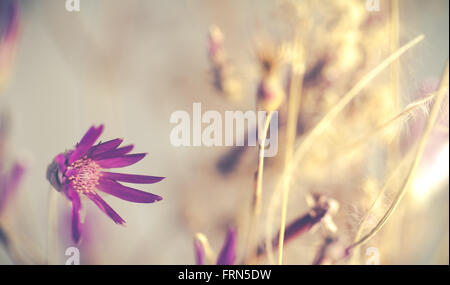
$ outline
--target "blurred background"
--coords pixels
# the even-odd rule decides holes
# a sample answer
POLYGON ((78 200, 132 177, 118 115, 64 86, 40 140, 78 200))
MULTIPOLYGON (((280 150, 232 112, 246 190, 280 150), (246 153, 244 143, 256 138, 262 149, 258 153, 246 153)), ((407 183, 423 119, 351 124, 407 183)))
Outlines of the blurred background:
MULTIPOLYGON (((168 121, 173 111, 184 110, 191 114, 193 102, 202 102, 202 111, 251 110, 255 109, 255 93, 260 76, 257 49, 263 41, 279 46, 301 34, 305 69, 312 70, 322 58, 327 65, 321 75, 327 83, 313 83, 305 87, 315 100, 305 98, 304 117, 298 135, 309 128, 369 70, 388 56, 391 45, 385 26, 390 23, 390 1, 380 1, 380 11, 367 12, 365 0, 345 1, 232 1, 80 0, 80 11, 68 12, 62 0, 29 1, 19 1, 18 28, 12 51, 0 66, 2 72, 0 110, 7 129, 2 135, 4 166, 19 158, 27 164, 26 174, 16 194, 8 204, 2 223, 28 263, 65 264, 65 248, 73 245, 70 239, 70 204, 62 194, 57 197, 57 230, 48 230, 50 184, 45 178, 46 169, 56 154, 73 147, 91 125, 103 123, 106 127, 101 140, 124 138, 124 142, 135 144, 135 152, 149 152, 149 157, 126 169, 127 173, 147 174, 168 177, 160 183, 140 188, 164 197, 162 201, 154 204, 131 204, 112 197, 104 198, 127 222, 126 228, 117 226, 91 203, 83 203, 86 208, 85 230, 80 250, 81 264, 194 264, 193 235, 198 232, 204 233, 215 251, 220 251, 228 225, 236 225, 238 234, 238 256, 242 255, 257 155, 256 147, 242 151, 236 164, 222 162, 239 150, 227 147, 174 147, 170 142, 170 133, 174 126, 168 121), (224 44, 231 75, 239 84, 237 99, 222 93, 236 89, 214 88, 214 65, 208 55, 208 35, 211 25, 216 25, 224 36, 224 44), (342 46, 350 42, 351 48, 342 46)), ((379 247, 381 264, 449 264, 448 120, 443 119, 442 129, 436 136, 437 143, 430 147, 423 160, 421 173, 431 169, 446 150, 447 159, 439 167, 444 173, 416 191, 409 191, 384 229, 367 246, 379 247)), ((329 158, 320 158, 294 179, 289 202, 288 222, 309 211, 303 193, 313 191, 325 192, 341 204, 335 220, 344 243, 351 241, 358 223, 374 197, 372 190, 364 190, 366 186, 377 192, 387 179, 389 153, 376 146, 377 142, 357 154, 372 162, 360 168, 361 161, 338 167, 322 166, 329 158)), ((420 34, 425 34, 425 40, 399 59, 399 110, 425 93, 437 88, 449 56, 449 2, 444 0, 420 1, 399 1, 399 45, 404 44, 420 34)), ((285 264, 310 264, 322 241, 323 232, 315 231, 299 238, 285 247, 285 264)), ((263 196, 263 224, 280 174, 283 146, 281 130, 279 156, 267 160, 263 196)), ((365 118, 375 112, 369 121, 392 117, 398 112, 385 104, 366 105, 356 110, 365 118)), ((426 116, 411 119, 401 133, 406 145, 420 135, 426 116)), ((384 71, 364 93, 382 94, 380 87, 389 85, 389 71, 384 71)), ((339 126, 348 128, 348 132, 338 131, 342 139, 365 127, 349 125, 342 120, 339 126)), ((14 263, 4 249, 0 249, 0 264, 14 263)), ((322 152, 335 152, 333 148, 321 144, 322 152)), ((448 116, 448 102, 441 117, 448 116)), ((388 193, 385 198, 390 202, 394 194, 388 193)), ((0 24, 7 17, 2 10, 0 24)), ((362 120, 350 117, 349 123, 362 120)), ((387 202, 378 211, 384 212, 387 202)))

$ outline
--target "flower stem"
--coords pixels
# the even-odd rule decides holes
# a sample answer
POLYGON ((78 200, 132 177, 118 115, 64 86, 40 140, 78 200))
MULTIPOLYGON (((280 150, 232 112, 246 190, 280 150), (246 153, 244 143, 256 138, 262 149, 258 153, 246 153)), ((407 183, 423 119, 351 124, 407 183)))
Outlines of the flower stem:
POLYGON ((247 245, 247 261, 254 256, 256 252, 255 239, 255 235, 258 228, 260 213, 261 213, 262 195, 262 190, 263 174, 264 164, 265 142, 273 112, 274 111, 269 111, 265 120, 264 127, 261 134, 258 131, 259 141, 258 158, 257 169, 255 175, 255 184, 252 201, 252 211, 249 230, 247 245))
MULTIPOLYGON (((289 164, 292 157, 296 133, 299 111, 300 107, 303 76, 304 71, 303 68, 292 68, 292 75, 290 84, 288 108, 288 115, 286 137, 286 144, 284 164, 284 170, 288 169, 289 164)), ((290 187, 290 176, 284 176, 282 196, 281 215, 280 232, 278 244, 278 265, 282 265, 283 255, 283 250, 285 234, 287 210, 288 199, 290 187)))

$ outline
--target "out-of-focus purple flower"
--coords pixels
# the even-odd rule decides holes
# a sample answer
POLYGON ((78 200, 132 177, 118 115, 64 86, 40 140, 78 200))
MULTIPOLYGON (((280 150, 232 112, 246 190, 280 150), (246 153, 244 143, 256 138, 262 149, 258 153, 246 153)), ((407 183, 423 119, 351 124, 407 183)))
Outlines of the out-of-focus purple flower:
POLYGON ((16 0, 2 0, 0 3, 0 43, 8 43, 8 41, 16 37, 18 29, 19 11, 19 2, 16 0))
POLYGON ((234 229, 235 228, 230 228, 227 233, 227 235, 224 244, 220 253, 217 260, 217 264, 220 265, 230 265, 234 264, 235 259, 236 245, 236 233, 234 229))
POLYGON ((133 150, 133 145, 119 147, 123 140, 121 139, 115 139, 94 145, 97 140, 103 131, 103 124, 98 127, 92 126, 77 145, 74 149, 58 154, 49 166, 47 170, 47 179, 57 191, 63 192, 72 203, 72 237, 74 242, 78 243, 81 236, 81 222, 80 218, 81 204, 80 195, 84 195, 92 201, 117 224, 125 224, 125 222, 100 196, 96 191, 99 190, 124 200, 137 203, 151 203, 159 201, 163 198, 154 194, 145 192, 128 187, 121 184, 118 182, 145 184, 150 184, 160 182, 164 177, 141 175, 124 174, 105 171, 102 169, 118 168, 125 167, 136 163, 145 157, 146 153, 128 154, 133 150))
POLYGON ((208 39, 208 54, 212 69, 213 81, 213 85, 216 89, 218 91, 229 99, 232 100, 236 100, 240 98, 241 92, 241 85, 239 81, 233 76, 233 66, 227 59, 224 47, 224 36, 222 32, 219 27, 215 26, 211 26, 209 30, 208 39))
MULTIPOLYGON (((218 256, 216 264, 219 265, 233 265, 235 260, 236 250, 236 232, 234 228, 229 228, 222 248, 218 256)), ((199 236, 199 234, 195 240, 194 238, 194 248, 196 259, 196 265, 204 265, 205 263, 207 249, 208 245, 206 239, 203 235, 199 236)))
POLYGON ((21 182, 22 182, 25 170, 25 166, 18 162, 14 163, 14 164, 9 172, 4 173, 0 166, 0 215, 5 208, 8 202, 19 187, 21 182))
POLYGON ((258 85, 257 90, 257 96, 258 104, 261 110, 268 111, 272 111, 277 110, 283 101, 285 96, 284 97, 284 92, 278 77, 274 75, 270 75, 263 78, 258 85))
POLYGON ((209 30, 208 39, 209 43, 208 50, 209 55, 211 60, 216 63, 223 63, 224 59, 224 50, 223 43, 224 37, 222 32, 219 27, 215 26, 211 26, 209 30))
POLYGON ((274 111, 278 109, 285 99, 285 93, 283 85, 281 82, 280 73, 280 69, 283 62, 281 54, 278 47, 270 43, 265 43, 267 44, 260 43, 260 47, 256 50, 259 63, 261 67, 261 78, 257 87, 256 96, 258 109, 269 112, 270 111, 274 111))
POLYGON ((3 83, 6 79, 8 73, 9 66, 14 54, 18 34, 19 22, 19 1, 15 0, 2 0, 0 3, 0 88, 2 87, 3 83))
POLYGON ((194 249, 196 261, 197 266, 198 265, 203 265, 205 264, 206 250, 204 245, 200 239, 199 238, 195 238, 194 241, 194 249))

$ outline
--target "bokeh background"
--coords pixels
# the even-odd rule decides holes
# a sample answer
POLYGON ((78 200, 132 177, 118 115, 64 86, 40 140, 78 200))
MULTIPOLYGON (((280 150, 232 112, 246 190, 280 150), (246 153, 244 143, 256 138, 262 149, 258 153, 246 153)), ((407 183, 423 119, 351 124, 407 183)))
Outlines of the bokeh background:
MULTIPOLYGON (((236 222, 236 217, 247 210, 256 158, 256 149, 248 152, 232 175, 223 175, 216 169, 217 162, 230 148, 173 147, 169 135, 174 125, 168 121, 172 112, 183 109, 192 114, 192 102, 201 102, 203 110, 253 110, 258 68, 254 51, 255 41, 260 35, 282 42, 283 16, 286 11, 279 8, 283 1, 262 0, 228 1, 81 0, 81 12, 67 12, 63 0, 20 1, 20 26, 15 58, 10 68, 9 80, 1 92, 1 111, 8 115, 10 129, 7 142, 8 157, 26 159, 28 166, 26 177, 8 210, 7 223, 17 239, 23 253, 31 255, 31 261, 45 262, 48 255, 51 263, 64 264, 66 247, 71 246, 69 222, 70 207, 66 199, 59 194, 57 200, 58 222, 57 232, 48 231, 49 192, 53 191, 45 177, 46 168, 56 154, 72 147, 92 124, 105 124, 103 140, 121 137, 128 143, 134 143, 136 152, 148 152, 149 156, 139 163, 128 168, 126 172, 156 175, 168 177, 163 182, 141 188, 164 197, 163 201, 151 205, 127 203, 112 197, 105 198, 127 222, 126 228, 115 225, 91 203, 86 203, 86 232, 80 249, 82 264, 194 264, 193 235, 200 231, 207 235, 213 248, 219 251, 228 225, 236 222), (219 26, 225 35, 227 52, 236 67, 236 74, 243 83, 245 94, 238 103, 231 103, 218 94, 212 85, 211 68, 207 53, 207 34, 211 24, 219 26)), ((400 1, 400 39, 402 43, 423 32, 427 39, 401 63, 403 93, 412 94, 421 88, 426 80, 439 78, 449 55, 449 2, 442 0, 422 1, 400 1)), ((429 217, 417 228, 409 231, 402 239, 416 241, 385 259, 381 256, 382 262, 396 264, 448 264, 448 168, 446 181, 413 215, 429 217)), ((309 264, 312 252, 306 243, 289 248, 288 263, 309 264), (306 251, 308 258, 294 258, 306 251)), ((327 41, 328 34, 317 34, 313 40, 315 45, 327 41)), ((0 265, 12 262, 0 248, 0 265)), ((267 171, 268 185, 277 178, 276 172, 267 171)), ((297 213, 306 210, 305 202, 300 202, 297 213)), ((381 11, 387 2, 381 0, 381 11)))

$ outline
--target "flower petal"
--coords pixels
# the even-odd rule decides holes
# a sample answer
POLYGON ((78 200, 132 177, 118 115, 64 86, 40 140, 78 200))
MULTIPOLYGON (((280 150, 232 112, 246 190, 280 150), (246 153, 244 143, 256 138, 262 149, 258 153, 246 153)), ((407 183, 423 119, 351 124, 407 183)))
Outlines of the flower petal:
POLYGON ((164 179, 165 177, 150 176, 144 175, 123 174, 119 173, 106 172, 102 172, 102 177, 107 178, 111 180, 125 182, 131 183, 148 184, 156 183, 164 179))
POLYGON ((138 190, 122 185, 119 183, 112 180, 101 177, 99 181, 97 188, 102 191, 127 201, 139 203, 152 203, 156 201, 162 200, 162 197, 154 194, 138 190))
POLYGON ((205 263, 205 250, 201 241, 197 239, 194 239, 194 248, 196 260, 196 264, 199 265, 204 265, 205 263))
POLYGON ((122 225, 126 223, 107 203, 96 193, 87 193, 86 196, 90 199, 106 214, 117 224, 121 224, 122 225))
POLYGON ((117 138, 119 139, 114 139, 106 142, 100 143, 97 145, 92 147, 91 150, 91 155, 96 155, 113 150, 117 148, 123 141, 123 139, 121 139, 117 138))
POLYGON ((62 153, 61 153, 57 155, 54 160, 56 163, 58 167, 60 173, 64 173, 66 169, 66 165, 65 164, 66 158, 64 154, 62 153))
POLYGON ((71 199, 72 203, 72 237, 74 242, 77 243, 80 241, 81 233, 81 220, 80 216, 81 206, 81 201, 79 196, 77 192, 71 188, 69 188, 69 192, 68 193, 71 199))
POLYGON ((105 159, 96 161, 99 166, 103 168, 114 168, 125 167, 134 164, 143 159, 146 155, 146 153, 139 153, 137 154, 131 154, 113 158, 105 159))
POLYGON ((69 164, 71 164, 79 159, 86 154, 100 136, 103 131, 103 125, 101 125, 97 128, 93 125, 86 133, 81 140, 77 145, 75 150, 72 154, 69 160, 69 164))
POLYGON ((133 145, 130 145, 126 146, 119 148, 106 152, 96 155, 91 155, 92 159, 96 160, 100 160, 118 157, 120 157, 130 152, 134 147, 133 145))
POLYGON ((233 228, 229 228, 223 247, 220 253, 217 261, 217 265, 233 265, 235 257, 236 238, 236 234, 234 229, 233 228))

